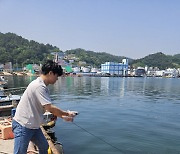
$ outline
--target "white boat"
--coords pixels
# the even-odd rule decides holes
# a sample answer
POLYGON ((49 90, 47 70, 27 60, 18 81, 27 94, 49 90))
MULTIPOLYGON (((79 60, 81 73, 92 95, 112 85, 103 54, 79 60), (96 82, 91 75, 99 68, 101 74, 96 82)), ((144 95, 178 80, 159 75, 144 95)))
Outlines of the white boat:
POLYGON ((0 76, 0 88, 7 88, 7 83, 8 85, 7 80, 5 80, 4 76, 0 76))
MULTIPOLYGON (((10 95, 12 94, 8 95, 4 95, 1 91, 0 93, 0 103, 2 102, 13 101, 20 101, 21 96, 19 95, 10 95)), ((2 105, 0 105, 0 106, 1 106, 2 105)))

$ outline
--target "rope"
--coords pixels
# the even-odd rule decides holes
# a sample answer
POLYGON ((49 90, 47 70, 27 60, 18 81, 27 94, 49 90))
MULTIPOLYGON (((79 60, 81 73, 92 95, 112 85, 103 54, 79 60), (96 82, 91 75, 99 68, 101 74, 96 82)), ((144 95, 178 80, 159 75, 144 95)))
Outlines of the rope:
POLYGON ((72 123, 84 131, 91 135, 100 140, 106 144, 121 152, 124 152, 122 150, 108 142, 97 136, 90 132, 84 128, 83 128, 74 122, 72 123))

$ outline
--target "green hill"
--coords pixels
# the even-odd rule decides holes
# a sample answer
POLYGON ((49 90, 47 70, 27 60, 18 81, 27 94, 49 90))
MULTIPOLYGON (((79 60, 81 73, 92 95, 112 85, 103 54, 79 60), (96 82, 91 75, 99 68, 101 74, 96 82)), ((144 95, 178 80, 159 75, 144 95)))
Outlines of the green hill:
POLYGON ((143 67, 147 65, 149 67, 158 67, 159 69, 174 68, 180 68, 180 54, 177 54, 173 56, 169 55, 166 55, 161 52, 157 52, 159 53, 151 54, 143 58, 135 60, 132 62, 132 66, 136 67, 141 66, 143 67))
POLYGON ((32 63, 36 63, 38 64, 43 62, 44 60, 53 58, 52 52, 61 52, 67 56, 65 57, 74 57, 75 61, 73 64, 78 65, 79 61, 86 62, 87 65, 90 65, 96 67, 100 67, 101 64, 109 61, 110 62, 121 62, 123 58, 128 58, 129 60, 129 64, 135 67, 141 66, 158 67, 161 69, 164 69, 169 67, 174 68, 180 68, 180 54, 172 55, 174 56, 168 55, 166 55, 160 52, 158 53, 152 54, 140 59, 134 60, 127 57, 121 56, 116 56, 103 52, 99 53, 101 52, 88 51, 80 48, 76 49, 68 50, 64 52, 61 51, 58 47, 47 44, 45 45, 41 43, 39 43, 33 40, 28 40, 17 35, 13 33, 5 33, 7 34, 0 33, 0 63, 11 62, 15 65, 17 63, 20 67, 25 64, 32 63))
POLYGON ((68 50, 65 52, 67 56, 68 55, 74 55, 78 60, 79 61, 83 61, 87 63, 87 65, 95 66, 96 67, 100 67, 101 65, 102 64, 106 62, 120 62, 118 63, 122 62, 122 59, 126 57, 120 56, 115 56, 104 52, 100 53, 92 51, 87 51, 83 49, 79 49, 81 48, 78 49, 68 50))
MULTIPOLYGON (((11 61, 14 64, 18 63, 18 64, 21 68, 22 64, 34 63, 40 63, 44 61, 46 59, 52 59, 53 57, 52 52, 62 52, 58 47, 47 44, 45 45, 41 43, 41 44, 35 41, 31 40, 30 41, 17 35, 13 33, 5 33, 7 34, 0 33, 0 63, 3 63, 11 61)), ((107 61, 120 62, 121 62, 124 57, 119 56, 115 56, 104 52, 100 53, 95 52, 91 51, 87 51, 83 49, 74 49, 72 50, 68 50, 63 53, 66 55, 73 54, 78 60, 75 64, 79 62, 80 61, 85 61, 87 65, 91 65, 96 67, 100 67, 101 64, 107 61)))
POLYGON ((14 64, 17 63, 21 66, 21 64, 35 63, 39 63, 43 61, 48 58, 51 59, 52 57, 53 56, 49 53, 53 52, 60 51, 59 48, 53 46, 49 44, 43 45, 45 44, 41 44, 32 40, 30 40, 30 41, 21 37, 13 33, 5 33, 7 34, 0 33, 0 63, 11 62, 14 64))

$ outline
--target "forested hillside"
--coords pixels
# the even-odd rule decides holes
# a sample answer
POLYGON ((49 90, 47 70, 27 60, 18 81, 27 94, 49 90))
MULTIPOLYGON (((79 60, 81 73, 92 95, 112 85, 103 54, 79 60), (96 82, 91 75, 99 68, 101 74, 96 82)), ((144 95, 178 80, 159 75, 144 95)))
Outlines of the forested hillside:
MULTIPOLYGON (((82 49, 78 48, 80 49, 68 50, 66 51, 66 55, 72 54, 80 60, 78 61, 84 61, 88 64, 92 66, 98 67, 102 66, 100 65, 106 62, 117 62, 121 63, 123 58, 124 58, 126 57, 119 56, 115 56, 104 52, 100 53, 92 51, 87 51, 83 49, 82 49)), ((130 60, 131 62, 131 59, 130 60)))
POLYGON ((12 64, 18 63, 19 65, 23 63, 39 63, 48 58, 51 58, 52 55, 50 54, 51 52, 60 51, 59 48, 53 46, 49 44, 43 45, 45 44, 41 44, 32 40, 29 41, 29 40, 22 38, 22 37, 12 33, 5 33, 7 34, 0 33, 0 63, 10 62, 14 63, 12 64))
MULTIPOLYGON (((41 43, 41 44, 33 40, 28 41, 30 40, 24 39, 24 38, 13 33, 5 33, 7 34, 0 33, 0 63, 11 62, 14 64, 18 63, 19 67, 23 64, 34 63, 40 63, 46 59, 52 59, 53 57, 51 53, 54 52, 62 52, 58 47, 47 44, 45 45, 41 43)), ((115 56, 104 52, 102 53, 98 53, 91 51, 87 51, 83 49, 74 49, 72 50, 68 50, 64 52, 65 55, 72 54, 76 56, 79 61, 84 61, 88 64, 86 65, 91 65, 96 67, 100 67, 101 64, 107 61, 120 62, 121 62, 123 57, 119 56, 115 56)))
MULTIPOLYGON (((47 44, 45 45, 41 43, 39 43, 33 40, 28 40, 24 38, 13 33, 5 33, 7 34, 0 33, 0 63, 11 62, 14 64, 18 64, 21 68, 22 64, 34 63, 42 63, 44 60, 53 58, 52 52, 62 52, 58 47, 47 44)), ((166 55, 160 52, 158 53, 152 54, 140 59, 134 60, 127 57, 119 56, 114 56, 114 55, 103 52, 86 51, 86 50, 80 48, 78 49, 74 49, 63 52, 66 56, 70 55, 74 55, 76 58, 75 64, 78 64, 79 61, 84 61, 88 65, 90 65, 96 67, 100 67, 101 64, 107 62, 121 62, 123 58, 128 58, 129 60, 129 64, 136 68, 136 67, 141 66, 157 67, 161 69, 165 69, 170 67, 173 68, 180 68, 180 54, 172 55, 166 55)))
POLYGON ((166 55, 161 52, 157 52, 159 53, 152 54, 140 59, 134 60, 132 64, 135 67, 141 66, 143 67, 147 65, 149 67, 158 67, 159 69, 174 68, 180 68, 180 54, 177 54, 173 56, 169 55, 166 55))

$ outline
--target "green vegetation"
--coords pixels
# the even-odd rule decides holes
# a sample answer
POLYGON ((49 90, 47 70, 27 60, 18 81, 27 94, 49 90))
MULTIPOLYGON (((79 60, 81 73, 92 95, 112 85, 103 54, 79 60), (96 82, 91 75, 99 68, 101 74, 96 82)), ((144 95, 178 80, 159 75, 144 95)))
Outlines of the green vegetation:
MULTIPOLYGON (((17 63, 19 67, 23 66, 26 64, 32 63, 36 63, 38 64, 43 62, 44 60, 53 58, 53 55, 50 53, 57 52, 62 52, 58 47, 47 44, 45 45, 41 43, 41 44, 32 40, 28 40, 23 38, 22 37, 12 33, 5 33, 7 34, 0 33, 0 63, 12 62, 14 64, 13 65, 17 63)), ((64 60, 69 61, 70 59, 74 59, 74 65, 80 65, 80 62, 84 63, 85 61, 86 65, 90 65, 94 67, 100 67, 101 64, 109 61, 110 62, 121 62, 123 58, 127 58, 128 57, 119 56, 115 56, 104 52, 100 53, 92 51, 88 51, 79 48, 79 49, 68 50, 64 52, 66 59, 64 60)), ((170 67, 173 68, 180 68, 180 54, 177 54, 173 56, 163 54, 163 53, 159 52, 159 53, 152 54, 140 59, 135 60, 128 58, 129 60, 129 64, 133 66, 134 67, 142 66, 143 67, 147 65, 149 67, 157 67, 160 69, 165 69, 170 67)))
POLYGON ((96 67, 100 67, 101 65, 102 64, 109 61, 110 62, 120 62, 118 63, 122 62, 122 59, 126 57, 119 56, 115 56, 104 52, 100 53, 95 52, 91 51, 87 51, 83 49, 78 48, 80 49, 68 50, 66 51, 66 55, 73 55, 77 58, 76 62, 81 61, 83 61, 87 63, 87 65, 90 65, 96 67))
POLYGON ((166 55, 160 52, 154 54, 152 54, 145 57, 141 59, 135 60, 132 62, 132 66, 136 68, 136 67, 141 66, 143 67, 147 65, 149 67, 158 67, 159 69, 174 68, 180 68, 180 54, 174 55, 175 56, 166 55))
POLYGON ((53 45, 45 44, 47 45, 41 44, 32 40, 29 41, 29 40, 22 38, 22 37, 12 33, 5 33, 7 34, 0 33, 0 63, 11 62, 14 64, 18 63, 18 65, 22 66, 22 64, 34 63, 38 63, 38 64, 42 62, 46 59, 52 59, 52 55, 49 53, 54 52, 60 52, 60 50, 56 47, 51 46, 53 45))

